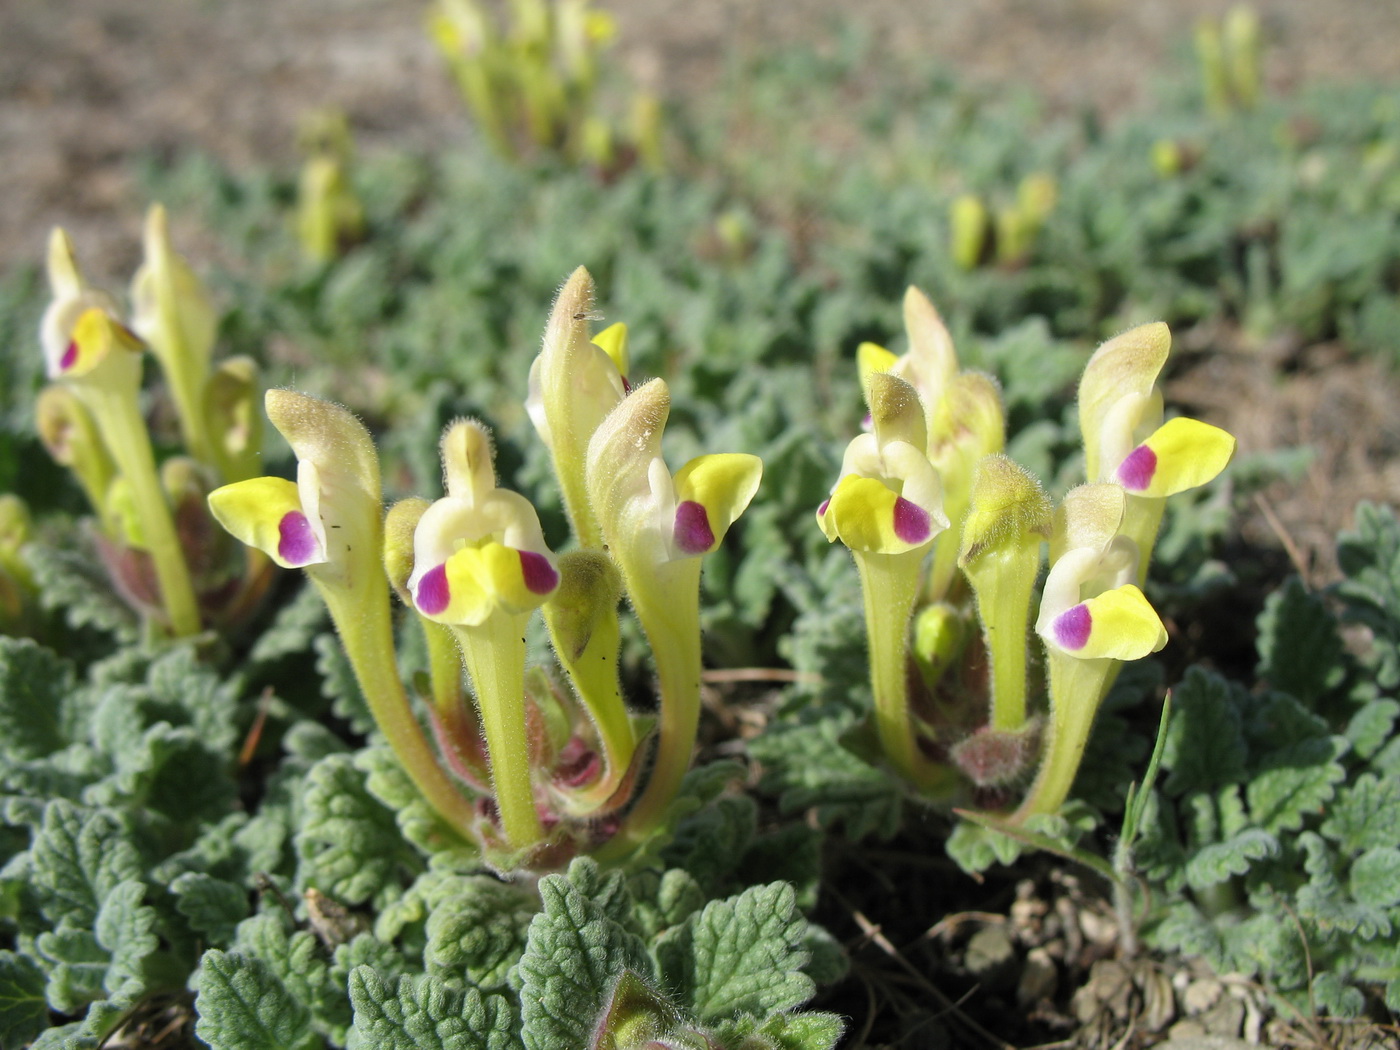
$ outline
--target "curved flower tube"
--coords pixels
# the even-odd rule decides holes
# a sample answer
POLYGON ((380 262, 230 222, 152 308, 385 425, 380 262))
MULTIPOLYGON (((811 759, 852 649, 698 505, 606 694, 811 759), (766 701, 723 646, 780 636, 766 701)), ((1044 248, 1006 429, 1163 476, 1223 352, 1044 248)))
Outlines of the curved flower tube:
POLYGON ((221 525, 242 542, 260 549, 281 566, 303 568, 325 602, 373 716, 408 775, 432 807, 464 836, 477 820, 471 805, 441 768, 412 711, 395 663, 388 582, 381 564, 383 537, 378 457, 368 431, 347 409, 307 395, 277 389, 266 392, 266 415, 291 446, 298 459, 296 483, 277 478, 253 478, 219 488, 209 495, 209 508, 221 525))
POLYGON ((489 433, 476 421, 458 421, 445 430, 441 446, 448 495, 425 509, 414 532, 414 565, 406 586, 416 609, 428 619, 453 628, 473 686, 486 739, 493 787, 503 832, 510 848, 517 851, 535 846, 546 837, 537 809, 531 773, 524 682, 526 653, 525 628, 529 615, 557 589, 560 574, 544 539, 535 509, 524 497, 496 486, 489 433))
POLYGON ((1026 686, 1026 638, 1031 598, 1040 563, 1041 544, 1052 533, 1052 505, 1036 476, 1003 454, 985 456, 977 465, 969 499, 969 509, 963 530, 959 563, 974 590, 991 666, 991 729, 1017 733, 1027 726, 1026 686))
POLYGON ((1018 821, 1035 814, 1056 812, 1067 798, 1098 709, 1122 662, 1140 658, 1162 649, 1168 638, 1160 619, 1136 584, 1139 560, 1135 541, 1118 533, 1130 498, 1118 484, 1102 483, 1082 486, 1068 493, 1057 513, 1051 568, 1045 584, 1036 629, 1045 644, 1050 681, 1051 717, 1048 745, 1034 786, 1013 819, 1018 821))
POLYGON ((1163 513, 1163 498, 1204 484, 1218 476, 1235 452, 1236 440, 1224 430, 1196 420, 1179 418, 1163 423, 1163 399, 1155 384, 1170 350, 1170 331, 1164 323, 1152 323, 1128 331, 1101 345, 1086 367, 1079 386, 1078 402, 1088 478, 1092 482, 1118 482, 1130 495, 1120 531, 1136 543, 1139 554, 1138 575, 1144 579, 1163 513))
POLYGON ((949 525, 943 510, 940 479, 925 454, 926 434, 923 405, 913 386, 890 372, 872 372, 866 380, 874 433, 856 437, 846 448, 840 479, 816 514, 817 521, 830 542, 839 539, 851 549, 861 575, 877 733, 889 762, 901 775, 916 781, 929 779, 928 764, 919 751, 909 713, 907 687, 909 621, 921 586, 921 563, 938 534, 949 525))
POLYGON ((171 244, 165 209, 157 203, 148 210, 144 232, 144 261, 131 282, 132 327, 150 347, 167 378, 186 449, 199 461, 218 468, 208 422, 202 409, 217 327, 217 316, 200 281, 171 244))
POLYGON ((608 847, 608 852, 624 852, 644 840, 663 820, 690 763, 699 718, 701 665, 699 614, 700 557, 716 549, 729 528, 748 505, 759 485, 763 465, 756 456, 734 453, 695 457, 673 476, 661 456, 661 442, 670 407, 670 393, 664 381, 655 378, 627 395, 594 433, 587 452, 587 489, 607 549, 621 572, 625 590, 649 642, 658 673, 660 693, 659 739, 654 765, 646 787, 608 847))
POLYGON ((595 431, 627 392, 626 326, 617 323, 589 340, 588 326, 593 310, 594 284, 586 268, 577 268, 557 296, 544 337, 542 349, 530 368, 526 409, 538 433, 551 452, 569 520, 580 545, 589 549, 602 547, 601 527, 587 495, 585 461, 589 443, 595 431))
POLYGON ((71 390, 95 423, 130 494, 144 544, 151 557, 169 627, 176 636, 195 635, 202 626, 195 592, 174 524, 171 509, 158 479, 154 454, 138 402, 144 344, 117 319, 114 301, 104 293, 87 287, 78 268, 69 239, 62 230, 55 230, 49 244, 48 271, 54 297, 41 319, 41 341, 48 377, 71 390))

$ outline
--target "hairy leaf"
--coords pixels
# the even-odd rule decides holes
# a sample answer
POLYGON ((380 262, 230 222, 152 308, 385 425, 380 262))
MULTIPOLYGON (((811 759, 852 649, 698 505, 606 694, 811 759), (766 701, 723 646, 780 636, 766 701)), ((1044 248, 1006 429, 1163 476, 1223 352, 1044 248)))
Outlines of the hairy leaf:
POLYGON ((364 1045, 387 1050, 513 1050, 521 1045, 515 1033, 515 1020, 508 1002, 499 995, 483 996, 476 988, 463 992, 430 975, 419 978, 401 977, 394 986, 387 983, 369 966, 360 966, 350 973, 349 992, 354 1008, 354 1026, 364 1045))
POLYGON ((812 980, 802 970, 809 957, 801 945, 807 923, 795 909, 795 892, 786 882, 753 887, 731 900, 711 902, 699 913, 660 938, 655 949, 665 980, 702 1021, 712 1023, 742 1013, 762 1015, 794 1009, 809 999, 815 990, 812 980))
POLYGON ((198 974, 196 1034, 207 1044, 220 1050, 311 1050, 319 1042, 311 1026, 311 1017, 304 1005, 290 994, 263 960, 237 953, 212 949, 204 954, 198 974))
POLYGON ((602 906, 583 894, 568 876, 550 875, 541 880, 539 887, 543 908, 530 924, 526 950, 511 980, 520 996, 525 1047, 529 1050, 574 1050, 586 1046, 616 983, 627 970, 649 981, 654 969, 641 940, 610 918, 602 906))

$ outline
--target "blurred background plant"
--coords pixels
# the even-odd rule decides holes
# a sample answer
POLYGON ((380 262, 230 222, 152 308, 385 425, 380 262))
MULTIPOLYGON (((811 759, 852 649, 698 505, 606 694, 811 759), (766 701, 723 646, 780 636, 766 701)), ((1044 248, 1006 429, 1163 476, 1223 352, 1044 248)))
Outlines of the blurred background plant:
POLYGON ((617 29, 611 14, 585 0, 509 0, 503 24, 484 6, 473 0, 437 0, 428 20, 429 31, 450 69, 481 133, 501 157, 513 161, 556 157, 568 164, 582 164, 603 173, 613 173, 639 162, 654 172, 665 166, 659 100, 645 93, 636 93, 622 119, 609 115, 599 88, 609 67, 605 59, 617 29))

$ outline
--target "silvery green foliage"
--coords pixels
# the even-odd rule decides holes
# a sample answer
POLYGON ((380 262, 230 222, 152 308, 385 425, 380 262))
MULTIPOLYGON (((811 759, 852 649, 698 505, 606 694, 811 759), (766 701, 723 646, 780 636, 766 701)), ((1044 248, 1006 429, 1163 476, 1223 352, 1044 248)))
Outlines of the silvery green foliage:
POLYGON ((1174 714, 1163 762, 1165 776, 1138 860, 1168 902, 1149 933, 1155 944, 1207 958, 1216 969, 1254 976, 1302 1006, 1308 1002, 1309 974, 1313 1002, 1333 1015, 1354 1016, 1365 1010, 1368 994, 1381 994, 1391 1010, 1400 1007, 1400 808, 1400 740, 1394 731, 1400 706, 1394 697, 1394 640, 1400 633, 1400 528, 1391 512, 1364 505, 1357 510, 1357 531, 1340 539, 1345 578, 1330 595, 1311 593, 1294 579, 1270 597, 1259 619, 1259 672, 1266 688, 1254 691, 1194 668, 1173 691, 1174 714), (1353 657, 1340 639, 1343 626, 1360 621, 1370 628, 1374 640, 1363 654, 1353 657))

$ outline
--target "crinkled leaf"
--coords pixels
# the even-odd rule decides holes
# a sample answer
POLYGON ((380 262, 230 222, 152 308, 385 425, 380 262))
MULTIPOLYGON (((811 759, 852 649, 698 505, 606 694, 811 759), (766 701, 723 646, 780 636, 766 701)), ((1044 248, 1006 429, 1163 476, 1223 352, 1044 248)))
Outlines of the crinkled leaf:
POLYGON ((293 599, 279 609, 272 622, 260 633, 249 654, 249 662, 259 665, 270 664, 285 656, 303 655, 312 648, 313 639, 323 634, 327 615, 325 604, 317 590, 308 583, 300 587, 293 599))
POLYGON ((69 625, 78 630, 91 627, 110 634, 120 643, 134 644, 140 636, 140 621, 131 608, 114 592, 104 569, 83 546, 60 547, 34 544, 26 549, 26 559, 33 573, 41 604, 48 610, 59 610, 69 625))
POLYGON ((1344 852, 1351 853, 1400 843, 1400 779, 1365 773, 1358 777, 1328 808, 1327 817, 1321 826, 1322 834, 1336 841, 1344 852))
POLYGON ((1297 577, 1291 577, 1283 586, 1269 595, 1257 620, 1259 661, 1257 673, 1275 688, 1308 703, 1314 703, 1339 685, 1344 678, 1343 647, 1334 617, 1322 597, 1309 591, 1297 577))
POLYGON ((0 757, 10 760, 38 759, 69 745, 75 728, 66 715, 75 686, 72 664, 30 640, 0 636, 0 757))
POLYGON ((1248 829, 1224 841, 1204 846, 1193 855, 1187 865, 1186 880, 1194 889, 1201 889, 1221 883, 1233 876, 1244 874, 1256 860, 1278 857, 1282 848, 1274 836, 1260 829, 1248 829))
POLYGON ((49 1024, 45 990, 46 981, 42 969, 28 957, 9 950, 0 950, 0 1047, 17 1047, 25 1045, 49 1024))
POLYGON ((455 878, 456 891, 436 905, 428 914, 426 929, 428 938, 423 957, 424 964, 430 974, 460 979, 464 976, 474 985, 484 990, 504 989, 508 971, 520 957, 525 947, 527 929, 539 903, 520 887, 483 876, 455 878))
POLYGON ((316 763, 307 775, 303 797, 304 819, 294 841, 300 861, 299 883, 315 887, 343 904, 357 905, 373 899, 379 903, 397 894, 400 872, 418 868, 421 864, 401 835, 393 812, 367 792, 365 777, 349 754, 333 754, 316 763))
POLYGON ((142 861, 121 819, 114 813, 103 809, 83 810, 62 799, 50 802, 44 811, 44 820, 31 848, 32 884, 45 917, 56 926, 63 923, 79 928, 92 928, 105 896, 122 881, 142 879, 142 861))
POLYGON ((111 955, 99 942, 91 930, 64 925, 53 931, 45 931, 35 938, 34 947, 47 974, 46 995, 51 1006, 60 1013, 79 1014, 90 1003, 106 997, 105 983, 111 955))
POLYGON ((316 670, 322 677, 322 691, 324 696, 331 701, 332 709, 336 716, 348 722, 355 733, 362 736, 367 735, 377 727, 354 673, 353 669, 337 637, 326 632, 315 639, 314 648, 317 656, 316 670))
POLYGON ((712 1023, 741 1013, 766 1014, 794 1009, 814 994, 814 982, 802 971, 809 957, 802 945, 807 923, 796 910, 794 889, 784 882, 750 888, 736 898, 712 902, 681 926, 667 932, 657 941, 656 954, 666 981, 703 1022, 712 1023))
POLYGON ((1355 754, 1362 759, 1371 759, 1393 738, 1396 719, 1400 714, 1400 703, 1389 699, 1376 699, 1368 702, 1351 717, 1344 734, 1355 754))
POLYGON ((1375 637, 1375 658, 1379 683, 1386 689, 1400 683, 1400 525, 1390 509, 1363 502, 1356 507, 1356 531, 1341 534, 1338 543, 1338 562, 1346 577, 1336 589, 1347 605, 1347 616, 1371 628, 1375 637))
POLYGON ((900 826, 902 794, 897 782, 882 770, 866 762, 841 745, 840 738, 851 722, 850 716, 842 714, 804 726, 776 727, 750 743, 750 751, 763 767, 762 788, 779 795, 779 804, 786 814, 814 808, 823 827, 842 825, 848 837, 858 839, 873 835, 879 838, 890 838, 900 826))
POLYGON ((709 894, 719 892, 725 880, 739 864, 754 835, 757 823, 757 806, 749 796, 726 796, 686 817, 677 828, 673 841, 662 851, 662 859, 668 866, 688 870, 709 894))
POLYGON ((110 964, 104 976, 104 984, 110 996, 116 999, 134 999, 146 991, 145 962, 160 948, 160 939, 157 933, 157 912, 144 903, 145 886, 141 881, 131 880, 119 884, 104 899, 95 924, 95 933, 98 943, 110 953, 110 964))
POLYGON ((1163 755, 1163 766, 1171 772, 1163 786, 1169 795, 1177 796, 1238 782, 1244 778, 1247 750, 1237 688, 1218 675, 1193 666, 1173 692, 1173 714, 1163 755))
POLYGON ((1377 908, 1390 908, 1400 904, 1400 848, 1393 846, 1372 848, 1356 859, 1352 865, 1350 875, 1350 887, 1352 895, 1360 904, 1377 908))
POLYGON ((758 1018, 745 1017, 719 1025, 716 1030, 716 1038, 722 1047, 770 1046, 778 1050, 833 1050, 845 1030, 845 1020, 837 1014, 808 1012, 797 1014, 778 1014, 760 1024, 758 1018))
POLYGON ((354 1008, 354 1026, 364 1045, 383 1050, 512 1050, 521 1044, 515 1033, 515 1019, 507 999, 498 995, 483 996, 477 989, 461 991, 430 975, 418 978, 402 977, 394 984, 387 983, 369 966, 359 966, 350 974, 349 992, 354 1008))
POLYGON ((511 978, 520 998, 526 1050, 575 1050, 586 1045, 616 983, 627 970, 649 981, 654 969, 641 940, 607 915, 603 907, 582 893, 568 876, 548 875, 539 884, 543 909, 530 924, 526 950, 511 978))
POLYGON ((170 885, 177 910, 186 917, 192 930, 208 943, 227 944, 232 938, 238 924, 249 915, 249 894, 242 886, 198 871, 189 871, 176 878, 170 885))
POLYGON ((365 784, 369 794, 392 811, 403 838, 433 856, 437 863, 463 867, 472 866, 477 853, 477 848, 459 835, 428 803, 414 785, 398 759, 388 747, 373 746, 361 749, 354 757, 354 765, 366 775, 365 784))
POLYGON ((220 1050, 310 1050, 319 1044, 307 1008, 290 994, 266 963, 259 959, 239 953, 212 949, 204 954, 198 975, 196 1035, 207 1044, 220 1050))
POLYGON ((1250 811, 1255 821, 1264 829, 1275 834, 1298 829, 1307 817, 1321 815, 1324 805, 1333 798, 1338 784, 1345 780, 1346 771, 1337 760, 1348 749, 1344 737, 1313 739, 1270 753, 1248 784, 1247 795, 1250 811))
POLYGON ((648 943, 664 931, 683 922, 704 905, 707 899, 704 890, 691 874, 683 869, 673 868, 661 873, 653 869, 645 869, 631 876, 628 882, 629 895, 633 901, 633 915, 648 943))

